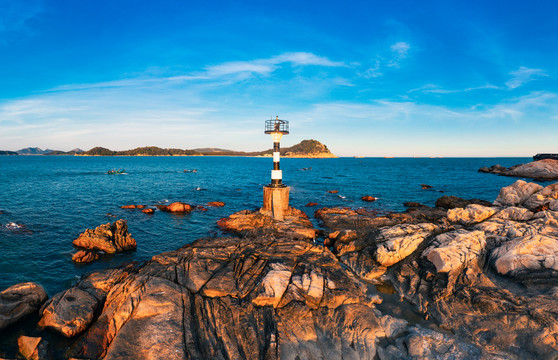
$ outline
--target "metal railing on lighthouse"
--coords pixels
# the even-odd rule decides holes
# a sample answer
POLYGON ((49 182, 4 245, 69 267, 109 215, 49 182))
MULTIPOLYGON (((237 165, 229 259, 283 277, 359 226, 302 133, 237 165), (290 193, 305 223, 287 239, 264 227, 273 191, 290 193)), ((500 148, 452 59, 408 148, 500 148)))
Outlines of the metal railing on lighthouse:
POLYGON ((282 183, 282 172, 280 168, 280 141, 283 135, 289 134, 289 122, 285 120, 280 120, 277 115, 276 118, 265 121, 265 133, 272 135, 273 145, 273 169, 271 172, 271 183, 264 187, 264 202, 263 211, 272 211, 273 219, 283 221, 285 212, 289 209, 289 187, 288 187, 282 183))

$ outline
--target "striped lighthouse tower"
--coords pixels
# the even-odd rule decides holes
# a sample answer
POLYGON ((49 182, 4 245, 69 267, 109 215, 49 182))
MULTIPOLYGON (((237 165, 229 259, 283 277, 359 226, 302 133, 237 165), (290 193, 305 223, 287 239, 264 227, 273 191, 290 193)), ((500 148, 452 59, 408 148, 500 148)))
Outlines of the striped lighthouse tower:
POLYGON ((286 210, 288 209, 289 197, 289 187, 288 187, 282 183, 282 172, 280 168, 280 141, 283 135, 289 134, 289 123, 285 120, 280 120, 277 115, 276 119, 266 120, 265 133, 271 135, 273 142, 273 169, 271 173, 271 183, 264 187, 264 203, 263 212, 267 212, 271 211, 274 219, 282 221, 286 210))

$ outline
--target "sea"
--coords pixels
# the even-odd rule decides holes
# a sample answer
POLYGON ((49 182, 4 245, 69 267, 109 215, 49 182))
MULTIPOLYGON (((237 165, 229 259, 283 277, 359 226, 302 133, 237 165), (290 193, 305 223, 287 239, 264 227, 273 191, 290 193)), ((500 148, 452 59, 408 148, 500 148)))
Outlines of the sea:
MULTIPOLYGON (((224 235, 217 226, 218 220, 240 210, 254 210, 262 206, 263 187, 270 182, 272 158, 259 157, 180 156, 174 157, 0 156, 0 291, 14 284, 31 281, 41 284, 51 296, 73 285, 83 274, 122 265, 132 261, 143 262, 162 252, 174 250, 197 239, 224 235), (84 265, 75 263, 70 259, 77 250, 72 243, 82 232, 119 219, 127 220, 129 231, 137 243, 137 250, 113 255, 103 255, 99 261, 84 265), (212 200, 225 202, 225 207, 207 207, 207 211, 197 210, 185 215, 157 211, 152 215, 120 208, 129 204, 162 205, 178 201, 203 206, 212 200), (111 175, 106 172, 120 169, 125 173, 111 175)), ((283 183, 290 185, 290 205, 306 212, 319 227, 313 216, 315 210, 322 207, 337 207, 364 208, 381 212, 405 211, 404 202, 411 201, 433 206, 437 198, 448 195, 494 201, 502 187, 512 184, 518 179, 476 172, 480 167, 498 164, 508 167, 516 164, 531 162, 532 158, 343 158, 321 159, 282 158, 283 183), (377 201, 370 203, 360 200, 365 195, 377 197, 377 201), (319 203, 316 207, 305 206, 311 202, 319 203), (431 189, 422 189, 422 184, 430 185, 431 189), (336 195, 327 192, 337 190, 336 195)))

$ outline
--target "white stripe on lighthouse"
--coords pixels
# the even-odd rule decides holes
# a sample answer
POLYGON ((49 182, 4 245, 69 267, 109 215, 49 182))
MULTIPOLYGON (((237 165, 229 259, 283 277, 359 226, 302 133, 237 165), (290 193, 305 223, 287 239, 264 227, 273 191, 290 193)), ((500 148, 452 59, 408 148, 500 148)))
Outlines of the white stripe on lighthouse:
POLYGON ((282 171, 280 170, 272 170, 271 175, 272 180, 281 180, 282 178, 282 171))
POLYGON ((280 162, 280 153, 278 152, 274 152, 273 155, 273 162, 280 162))

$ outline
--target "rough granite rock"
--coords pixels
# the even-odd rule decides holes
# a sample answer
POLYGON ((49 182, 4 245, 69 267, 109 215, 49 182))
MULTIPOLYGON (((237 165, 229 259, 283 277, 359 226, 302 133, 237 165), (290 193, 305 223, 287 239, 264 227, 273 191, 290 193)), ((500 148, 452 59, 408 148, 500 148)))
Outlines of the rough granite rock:
POLYGON ((82 332, 90 324, 99 305, 99 301, 96 297, 85 291, 78 288, 71 288, 54 296, 42 311, 42 317, 39 323, 40 327, 49 327, 59 332, 67 337, 72 337, 82 332))
POLYGON ((20 354, 27 360, 45 360, 52 359, 48 350, 48 342, 44 340, 40 337, 31 337, 22 335, 18 339, 18 346, 20 354))
POLYGON ((95 261, 99 259, 100 258, 99 254, 96 253, 91 251, 81 250, 73 254, 72 259, 73 261, 79 263, 87 263, 95 261))
POLYGON ((405 224, 381 229, 374 241, 377 245, 377 249, 375 255, 375 259, 384 266, 390 266, 402 260, 414 252, 424 240, 440 229, 437 225, 427 223, 412 225, 405 224))
POLYGON ((437 236, 429 247, 421 254, 434 264, 437 272, 445 272, 458 271, 466 266, 480 256, 486 245, 485 234, 481 231, 455 230, 437 236))
POLYGON ((113 223, 109 223, 101 225, 94 230, 88 229, 73 241, 73 245, 90 250, 98 250, 110 253, 123 252, 121 251, 136 249, 136 242, 128 232, 127 221, 120 219, 113 223))
POLYGON ((261 359, 375 358, 378 341, 401 332, 394 329, 394 321, 378 312, 373 305, 380 300, 370 289, 343 268, 328 249, 301 240, 268 238, 220 238, 199 240, 178 250, 156 256, 134 274, 114 283, 107 296, 102 312, 81 337, 77 338, 68 355, 77 358, 132 359, 173 359, 196 358, 229 359, 261 359))
POLYGON ((483 221, 487 219, 493 215, 497 211, 491 207, 475 204, 470 204, 464 209, 461 208, 449 209, 447 215, 449 222, 457 222, 463 225, 467 226, 475 224, 483 221))
POLYGON ((510 176, 522 177, 526 177, 535 179, 548 180, 554 180, 558 179, 558 160, 550 159, 545 159, 536 161, 525 164, 503 172, 503 175, 510 176))
POLYGON ((517 180, 516 182, 509 186, 502 188, 498 196, 494 202, 494 205, 501 206, 521 206, 530 196, 544 188, 542 186, 535 183, 528 183, 522 180, 517 180))
POLYGON ((476 204, 486 206, 491 206, 492 204, 488 201, 477 199, 471 199, 467 200, 456 196, 449 196, 445 195, 437 199, 434 206, 447 209, 460 208, 464 208, 471 204, 476 204))
POLYGON ((305 239, 314 239, 316 236, 316 231, 305 213, 297 209, 291 207, 284 213, 284 221, 277 221, 272 218, 271 213, 267 213, 260 210, 254 211, 245 210, 237 212, 229 216, 218 221, 218 226, 224 231, 242 236, 264 236, 262 235, 284 236, 305 239))
POLYGON ((175 213, 190 213, 194 208, 194 207, 188 204, 180 202, 175 202, 168 205, 159 205, 158 208, 162 211, 170 212, 175 213))
POLYGON ((0 292, 0 331, 2 330, 26 316, 37 311, 49 296, 41 285, 31 282, 27 282, 14 285, 0 292))
POLYGON ((520 237, 505 243, 492 251, 491 256, 495 269, 499 273, 503 275, 511 275, 515 272, 527 270, 551 270, 558 271, 558 238, 541 235, 529 235, 531 236, 520 237))

